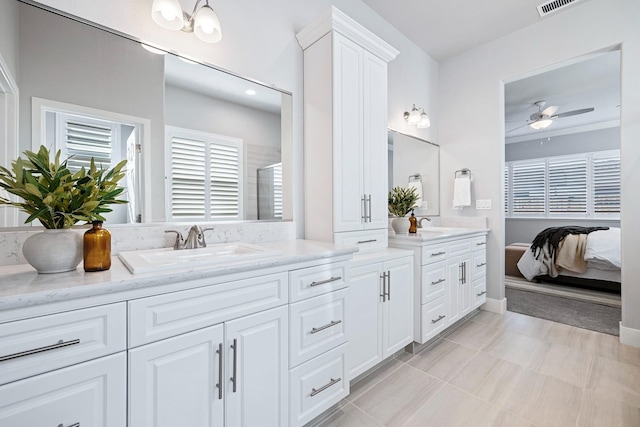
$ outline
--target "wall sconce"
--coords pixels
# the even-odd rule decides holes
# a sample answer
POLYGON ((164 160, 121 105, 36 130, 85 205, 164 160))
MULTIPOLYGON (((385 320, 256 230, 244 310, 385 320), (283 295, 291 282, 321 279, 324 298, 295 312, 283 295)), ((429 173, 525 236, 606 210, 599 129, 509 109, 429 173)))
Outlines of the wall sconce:
POLYGON ((413 104, 413 109, 409 112, 404 112, 404 120, 411 125, 413 125, 419 128, 427 128, 431 126, 430 120, 428 116, 424 111, 423 107, 416 108, 415 104, 413 104))
POLYGON ((152 18, 157 24, 166 29, 173 30, 181 30, 187 32, 193 32, 197 38, 208 43, 215 43, 220 41, 222 37, 220 22, 215 12, 209 5, 209 0, 205 0, 205 5, 198 7, 203 0, 197 0, 192 13, 190 15, 183 11, 178 0, 154 0, 152 6, 152 18))

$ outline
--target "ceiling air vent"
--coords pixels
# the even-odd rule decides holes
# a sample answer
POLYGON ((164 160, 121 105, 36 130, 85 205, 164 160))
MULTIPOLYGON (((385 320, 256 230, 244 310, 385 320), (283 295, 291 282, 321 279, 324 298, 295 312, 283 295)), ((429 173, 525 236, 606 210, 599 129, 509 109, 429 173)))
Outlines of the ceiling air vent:
POLYGON ((575 3, 579 2, 581 0, 551 0, 536 7, 541 18, 551 13, 556 12, 561 9, 575 3))

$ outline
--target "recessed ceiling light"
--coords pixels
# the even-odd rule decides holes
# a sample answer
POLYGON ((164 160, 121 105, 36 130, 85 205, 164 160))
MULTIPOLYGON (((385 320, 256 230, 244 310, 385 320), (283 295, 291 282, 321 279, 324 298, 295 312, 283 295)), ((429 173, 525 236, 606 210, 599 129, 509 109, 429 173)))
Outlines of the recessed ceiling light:
POLYGON ((143 43, 141 43, 141 46, 146 50, 149 52, 156 54, 162 55, 166 55, 167 53, 166 51, 153 47, 143 43))
POLYGON ((245 94, 250 95, 256 95, 256 91, 252 89, 249 89, 245 91, 245 94))

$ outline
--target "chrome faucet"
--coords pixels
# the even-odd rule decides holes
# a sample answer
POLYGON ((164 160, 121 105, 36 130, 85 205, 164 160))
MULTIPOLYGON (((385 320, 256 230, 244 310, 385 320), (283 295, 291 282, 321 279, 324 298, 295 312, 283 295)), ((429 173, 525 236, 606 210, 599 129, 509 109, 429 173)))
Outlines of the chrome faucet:
POLYGON ((165 230, 165 233, 176 233, 176 239, 173 246, 174 250, 191 249, 203 248, 206 247, 206 243, 204 233, 206 231, 213 230, 213 228, 209 228, 203 229, 197 225, 193 225, 189 231, 186 239, 184 239, 183 234, 176 230, 165 230))
POLYGON ((427 217, 421 217, 418 221, 418 228, 423 228, 422 222, 425 220, 430 221, 431 221, 431 218, 427 217))

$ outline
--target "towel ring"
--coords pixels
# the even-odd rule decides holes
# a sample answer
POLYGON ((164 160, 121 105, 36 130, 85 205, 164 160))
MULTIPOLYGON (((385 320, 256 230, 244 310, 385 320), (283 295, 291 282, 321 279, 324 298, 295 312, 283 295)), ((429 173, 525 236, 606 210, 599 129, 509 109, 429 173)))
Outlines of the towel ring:
POLYGON ((417 173, 409 176, 408 181, 409 183, 414 182, 422 182, 422 179, 421 174, 417 173))
POLYGON ((462 177, 466 175, 469 175, 469 179, 471 177, 471 173, 470 169, 466 168, 462 168, 464 169, 456 170, 454 174, 454 178, 462 177))

